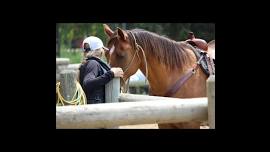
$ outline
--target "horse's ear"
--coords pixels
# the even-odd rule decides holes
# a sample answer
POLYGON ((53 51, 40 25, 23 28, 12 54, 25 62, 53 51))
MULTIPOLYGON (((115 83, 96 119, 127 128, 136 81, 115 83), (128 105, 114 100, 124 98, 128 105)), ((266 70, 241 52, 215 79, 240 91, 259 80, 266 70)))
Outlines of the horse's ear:
POLYGON ((105 34, 106 33, 110 38, 112 36, 114 32, 112 31, 110 27, 106 24, 103 24, 105 34))
POLYGON ((128 36, 126 32, 120 28, 118 26, 117 28, 117 33, 122 40, 126 41, 128 36))

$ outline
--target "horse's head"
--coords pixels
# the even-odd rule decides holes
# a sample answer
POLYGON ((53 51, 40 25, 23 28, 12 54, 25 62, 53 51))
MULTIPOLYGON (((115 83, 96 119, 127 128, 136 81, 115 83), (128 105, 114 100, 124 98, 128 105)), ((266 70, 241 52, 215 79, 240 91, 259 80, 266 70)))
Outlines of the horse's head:
POLYGON ((107 60, 111 67, 119 67, 123 69, 124 73, 124 80, 128 79, 129 77, 135 73, 139 69, 141 62, 140 58, 139 57, 139 52, 136 48, 135 45, 135 41, 133 36, 130 31, 126 31, 120 28, 116 28, 118 29, 114 31, 112 31, 108 25, 104 24, 104 30, 109 39, 107 46, 109 49, 109 51, 105 52, 105 57, 106 55, 107 60))

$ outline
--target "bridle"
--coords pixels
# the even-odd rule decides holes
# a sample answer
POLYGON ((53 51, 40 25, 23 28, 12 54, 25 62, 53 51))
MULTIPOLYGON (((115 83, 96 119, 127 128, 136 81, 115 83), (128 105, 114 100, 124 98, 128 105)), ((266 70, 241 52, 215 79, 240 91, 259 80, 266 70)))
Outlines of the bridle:
POLYGON ((135 48, 135 52, 133 56, 131 61, 126 65, 128 66, 125 66, 124 74, 129 68, 130 68, 131 64, 134 60, 135 56, 137 55, 137 56, 141 63, 141 60, 139 56, 138 51, 142 51, 143 56, 145 64, 146 72, 146 79, 148 79, 148 67, 146 58, 145 53, 142 47, 138 44, 134 35, 130 30, 130 32, 134 40, 135 48))
MULTIPOLYGON (((146 74, 146 79, 145 84, 148 79, 148 67, 146 58, 145 53, 142 47, 138 44, 134 35, 131 31, 129 31, 131 34, 134 40, 135 52, 132 58, 129 63, 125 66, 124 71, 123 69, 124 74, 125 76, 125 74, 131 66, 131 65, 133 62, 136 56, 137 54, 137 56, 141 63, 141 60, 138 52, 140 51, 142 52, 145 64, 146 74)), ((123 88, 121 88, 121 89, 123 93, 127 93, 128 89, 129 83, 130 78, 129 78, 125 81, 122 77, 121 79, 123 80, 124 84, 123 88), (127 80, 127 84, 126 82, 127 80)))

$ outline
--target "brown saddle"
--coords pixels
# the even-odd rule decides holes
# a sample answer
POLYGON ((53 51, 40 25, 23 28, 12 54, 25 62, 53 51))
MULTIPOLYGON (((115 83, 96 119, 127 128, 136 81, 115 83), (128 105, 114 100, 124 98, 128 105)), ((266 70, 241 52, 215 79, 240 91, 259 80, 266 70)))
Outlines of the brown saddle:
MULTIPOLYGON (((195 51, 194 52, 197 58, 198 61, 201 55, 204 58, 200 61, 200 65, 202 69, 207 76, 214 74, 215 74, 215 61, 213 57, 211 56, 212 54, 209 56, 208 51, 208 44, 205 40, 201 39, 195 38, 195 36, 193 32, 189 32, 188 37, 189 38, 185 41, 194 47, 195 49, 195 51)), ((210 50, 212 49, 212 45, 210 45, 210 50)), ((213 43, 214 43, 214 41, 210 41, 213 43)))
POLYGON ((195 37, 193 32, 189 32, 188 39, 185 41, 191 45, 203 50, 206 51, 208 50, 208 45, 206 41, 202 39, 196 38, 195 37))

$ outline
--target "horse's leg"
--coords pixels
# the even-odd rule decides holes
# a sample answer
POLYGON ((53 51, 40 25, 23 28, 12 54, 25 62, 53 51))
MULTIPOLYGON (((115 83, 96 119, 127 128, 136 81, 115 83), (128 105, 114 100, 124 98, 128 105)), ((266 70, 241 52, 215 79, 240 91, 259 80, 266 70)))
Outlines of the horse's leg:
POLYGON ((200 124, 202 123, 198 122, 184 122, 182 123, 174 123, 158 124, 160 130, 161 129, 200 129, 200 124))

